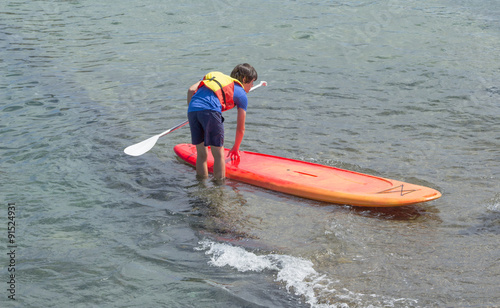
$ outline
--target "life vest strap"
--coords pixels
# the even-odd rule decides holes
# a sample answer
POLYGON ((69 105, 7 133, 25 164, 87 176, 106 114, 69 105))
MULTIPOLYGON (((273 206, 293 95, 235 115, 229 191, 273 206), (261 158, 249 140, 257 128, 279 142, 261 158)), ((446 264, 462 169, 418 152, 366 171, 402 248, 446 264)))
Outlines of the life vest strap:
POLYGON ((226 96, 224 91, 223 88, 222 84, 218 81, 218 79, 217 81, 215 76, 214 76, 208 80, 210 81, 214 81, 218 84, 221 89, 222 96, 224 101, 224 107, 227 106, 226 100, 226 96))

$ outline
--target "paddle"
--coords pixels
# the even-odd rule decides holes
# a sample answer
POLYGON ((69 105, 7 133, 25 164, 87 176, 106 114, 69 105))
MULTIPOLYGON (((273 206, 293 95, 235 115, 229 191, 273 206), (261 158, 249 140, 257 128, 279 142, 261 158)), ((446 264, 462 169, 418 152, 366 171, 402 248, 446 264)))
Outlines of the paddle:
MULTIPOLYGON (((188 123, 188 121, 179 124, 159 134, 153 136, 143 141, 127 147, 124 150, 125 153, 132 156, 138 156, 142 155, 152 149, 156 143, 159 138, 166 135, 175 130, 182 127, 188 123)), ((267 82, 262 80, 259 84, 251 88, 249 91, 252 91, 262 86, 267 86, 267 82)))

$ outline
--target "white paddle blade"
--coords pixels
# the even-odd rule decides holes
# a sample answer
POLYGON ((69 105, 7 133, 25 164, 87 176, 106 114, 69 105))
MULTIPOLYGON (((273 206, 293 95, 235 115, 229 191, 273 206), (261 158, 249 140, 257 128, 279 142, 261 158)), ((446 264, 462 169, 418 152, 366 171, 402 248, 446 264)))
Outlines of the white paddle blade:
POLYGON ((124 152, 128 155, 134 156, 138 156, 142 155, 147 152, 151 149, 153 148, 160 136, 161 135, 155 135, 143 141, 125 148, 124 152))

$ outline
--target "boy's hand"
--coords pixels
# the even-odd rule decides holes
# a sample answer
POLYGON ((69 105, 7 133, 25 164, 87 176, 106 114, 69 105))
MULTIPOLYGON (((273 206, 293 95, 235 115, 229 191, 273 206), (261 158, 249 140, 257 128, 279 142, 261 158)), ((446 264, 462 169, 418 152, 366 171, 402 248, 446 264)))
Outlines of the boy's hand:
POLYGON ((229 152, 228 155, 228 157, 232 160, 239 160, 240 158, 239 149, 232 148, 229 152))

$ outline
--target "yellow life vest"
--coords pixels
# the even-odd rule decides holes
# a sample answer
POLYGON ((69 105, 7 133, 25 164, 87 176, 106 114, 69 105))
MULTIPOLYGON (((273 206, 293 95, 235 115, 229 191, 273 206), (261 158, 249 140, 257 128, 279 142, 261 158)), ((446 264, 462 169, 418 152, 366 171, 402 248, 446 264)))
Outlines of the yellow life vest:
POLYGON ((203 79, 200 83, 198 89, 203 86, 205 86, 212 90, 216 95, 220 102, 222 107, 222 111, 228 110, 234 107, 234 102, 233 98, 234 94, 234 84, 237 83, 243 87, 243 84, 238 80, 231 77, 220 72, 211 72, 206 74, 203 79))

